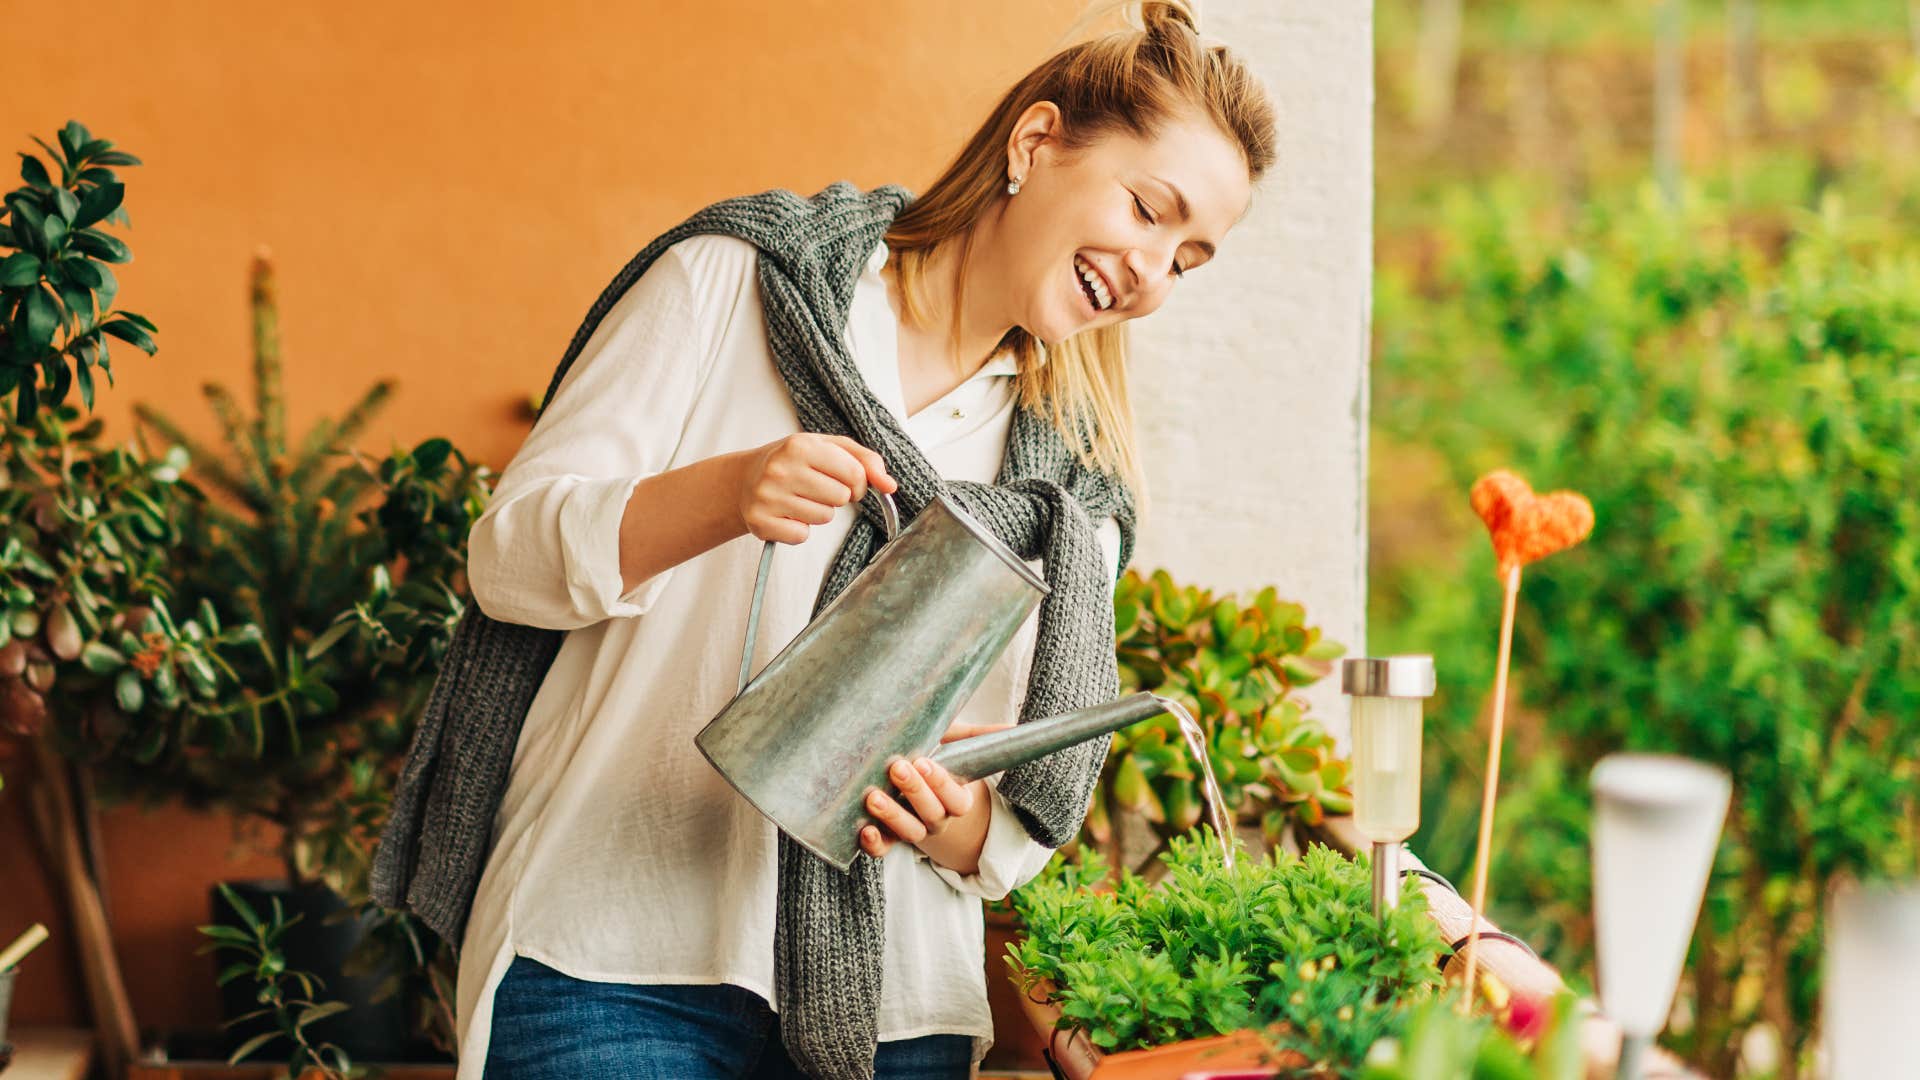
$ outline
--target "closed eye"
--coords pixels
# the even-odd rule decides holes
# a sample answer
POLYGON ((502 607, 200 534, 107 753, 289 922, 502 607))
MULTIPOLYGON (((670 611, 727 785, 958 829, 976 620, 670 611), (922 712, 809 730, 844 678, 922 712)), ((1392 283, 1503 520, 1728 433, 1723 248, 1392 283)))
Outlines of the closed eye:
MULTIPOLYGON (((1145 223, 1149 225, 1157 225, 1157 220, 1142 199, 1134 194, 1133 199, 1137 216, 1145 223)), ((1170 272, 1177 278, 1183 277, 1186 272, 1176 261, 1170 268, 1170 272)))

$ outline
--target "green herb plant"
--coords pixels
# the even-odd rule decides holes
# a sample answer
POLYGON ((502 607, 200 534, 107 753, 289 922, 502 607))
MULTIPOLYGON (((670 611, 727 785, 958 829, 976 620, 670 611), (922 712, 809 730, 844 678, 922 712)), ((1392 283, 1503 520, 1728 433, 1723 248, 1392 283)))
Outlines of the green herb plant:
POLYGON ((1417 888, 1408 887, 1401 904, 1382 921, 1372 914, 1370 869, 1319 845, 1300 856, 1276 850, 1259 857, 1244 852, 1229 871, 1208 830, 1174 838, 1163 857, 1167 873, 1155 884, 1129 871, 1111 882, 1099 852, 1083 848, 1078 863, 1061 858, 1012 897, 1026 933, 1009 951, 1008 961, 1023 992, 1059 1003, 1063 1025, 1082 1029, 1093 1044, 1109 1053, 1247 1029, 1267 1029, 1277 1049, 1300 1055, 1312 1076, 1350 1076, 1379 1037, 1399 1032, 1409 1005, 1435 994, 1442 980, 1436 961, 1446 948, 1417 888))

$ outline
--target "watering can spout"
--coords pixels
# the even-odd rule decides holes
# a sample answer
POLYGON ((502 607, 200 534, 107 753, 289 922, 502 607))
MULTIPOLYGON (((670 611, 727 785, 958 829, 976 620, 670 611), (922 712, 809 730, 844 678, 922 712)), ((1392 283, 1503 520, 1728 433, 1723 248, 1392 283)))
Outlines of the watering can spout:
POLYGON ((979 779, 1131 725, 1169 711, 1161 699, 1152 693, 1140 692, 1107 703, 942 745, 931 757, 962 782, 979 779))

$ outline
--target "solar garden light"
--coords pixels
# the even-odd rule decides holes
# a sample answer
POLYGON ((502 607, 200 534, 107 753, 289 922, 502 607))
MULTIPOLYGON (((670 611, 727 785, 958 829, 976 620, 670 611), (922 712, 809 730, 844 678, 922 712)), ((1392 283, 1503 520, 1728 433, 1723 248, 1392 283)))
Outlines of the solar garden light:
POLYGON ((1403 841, 1417 830, 1419 823, 1423 700, 1435 692, 1435 671, 1431 655, 1407 655, 1382 658, 1353 658, 1342 662, 1343 691, 1352 697, 1351 725, 1355 823, 1372 846, 1374 914, 1383 915, 1397 905, 1400 892, 1399 857, 1403 841))
POLYGON ((1636 1080, 1642 1075, 1643 1057, 1668 1017, 1730 799, 1730 780, 1723 770, 1687 759, 1663 755, 1615 754, 1600 760, 1590 777, 1595 799, 1592 860, 1598 980, 1602 1009, 1623 1030, 1617 1077, 1636 1080))
POLYGON ((1863 883, 1840 883, 1829 896, 1823 998, 1823 1020, 1831 1080, 1875 1080, 1886 1077, 1920 1077, 1920 1042, 1913 1041, 1909 1028, 1920 1015, 1920 881, 1863 883))

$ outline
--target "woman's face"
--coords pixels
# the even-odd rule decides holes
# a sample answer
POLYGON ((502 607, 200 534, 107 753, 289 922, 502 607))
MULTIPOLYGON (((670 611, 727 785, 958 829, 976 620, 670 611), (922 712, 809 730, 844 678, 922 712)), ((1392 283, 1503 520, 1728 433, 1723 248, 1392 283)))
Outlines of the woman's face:
POLYGON ((994 230, 993 277, 1015 323, 1050 345, 1092 327, 1115 324, 1154 312, 1165 300, 1181 276, 1205 264, 1248 207, 1252 186, 1241 150, 1207 118, 1197 113, 1174 116, 1149 140, 1117 131, 1073 152, 1061 149, 1059 110, 1048 101, 1031 106, 1017 124, 1009 148, 1009 175, 1022 181, 1019 193, 1006 198, 994 230))

